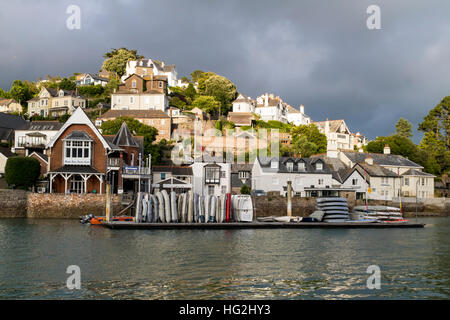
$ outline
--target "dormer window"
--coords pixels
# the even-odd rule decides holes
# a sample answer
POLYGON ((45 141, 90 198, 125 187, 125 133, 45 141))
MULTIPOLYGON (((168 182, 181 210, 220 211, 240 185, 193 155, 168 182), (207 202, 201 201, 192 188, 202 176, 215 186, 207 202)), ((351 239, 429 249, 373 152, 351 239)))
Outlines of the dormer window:
POLYGON ((321 162, 317 162, 315 166, 316 166, 316 170, 318 171, 323 170, 323 164, 321 162))
POLYGON ((64 165, 90 165, 92 156, 92 140, 86 133, 78 131, 72 131, 64 140, 64 165))
POLYGON ((302 161, 298 163, 298 171, 305 171, 305 163, 302 161))
POLYGON ((278 160, 274 159, 272 160, 271 161, 271 168, 274 169, 278 169, 278 160))
POLYGON ((293 172, 293 162, 290 161, 286 163, 286 167, 288 172, 293 172))

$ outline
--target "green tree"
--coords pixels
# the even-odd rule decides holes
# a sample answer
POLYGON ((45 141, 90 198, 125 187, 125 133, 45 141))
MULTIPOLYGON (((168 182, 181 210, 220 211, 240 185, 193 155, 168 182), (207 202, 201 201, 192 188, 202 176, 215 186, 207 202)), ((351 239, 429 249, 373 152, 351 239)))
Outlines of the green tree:
POLYGON ((396 126, 396 134, 407 138, 411 138, 412 136, 412 124, 407 120, 403 118, 400 118, 397 123, 396 126))
POLYGON ((449 114, 450 102, 450 96, 447 96, 442 99, 440 103, 430 110, 428 114, 424 119, 419 125, 419 130, 425 133, 429 132, 433 132, 435 138, 443 142, 445 146, 446 150, 449 150, 450 142, 450 118, 449 114))
POLYGON ((314 154, 326 152, 327 148, 327 140, 325 135, 321 133, 316 125, 312 124, 308 125, 301 125, 292 129, 292 141, 291 150, 295 153, 300 153, 304 157, 308 157, 314 154))
POLYGON ((1 87, 0 89, 0 98, 10 99, 11 97, 9 93, 10 92, 4 91, 1 87))
POLYGON ((251 194, 251 187, 245 184, 243 184, 240 190, 241 195, 242 194, 249 195, 251 194))
POLYGON ((12 157, 7 160, 5 167, 5 179, 8 184, 16 188, 27 189, 34 185, 40 175, 41 167, 39 161, 34 158, 30 157, 23 157, 19 156, 17 157, 12 157))
POLYGON ((76 84, 75 82, 70 80, 66 78, 63 78, 59 83, 58 85, 59 89, 70 91, 72 91, 76 89, 76 84))
POLYGON ((137 50, 130 50, 126 48, 121 48, 119 49, 112 49, 111 51, 104 54, 104 58, 106 58, 102 65, 102 69, 112 72, 116 74, 121 77, 125 74, 127 61, 130 61, 139 59, 144 58, 137 54, 137 50))
POLYGON ((227 114, 230 109, 232 105, 232 101, 236 99, 237 95, 237 90, 235 85, 231 81, 226 78, 222 76, 216 75, 211 75, 204 83, 204 94, 208 96, 214 96, 219 103, 220 101, 219 115, 223 114, 221 113, 227 114))
POLYGON ((151 126, 143 124, 137 120, 130 117, 120 117, 114 120, 110 120, 102 123, 101 129, 103 134, 108 135, 115 135, 119 130, 123 122, 125 121, 128 127, 133 134, 137 136, 144 136, 144 155, 152 154, 152 163, 154 163, 155 159, 160 159, 161 157, 160 149, 154 142, 158 133, 157 129, 151 126))
POLYGON ((191 79, 194 83, 199 81, 200 78, 204 76, 205 72, 201 70, 196 70, 192 72, 191 73, 191 79))
POLYGON ((9 93, 10 97, 21 103, 23 107, 27 108, 27 101, 34 97, 34 96, 37 92, 37 88, 31 83, 27 81, 15 80, 12 83, 11 88, 9 93))
POLYGON ((220 106, 220 103, 212 96, 199 96, 193 101, 192 106, 192 108, 198 107, 207 113, 212 114, 218 114, 220 106))

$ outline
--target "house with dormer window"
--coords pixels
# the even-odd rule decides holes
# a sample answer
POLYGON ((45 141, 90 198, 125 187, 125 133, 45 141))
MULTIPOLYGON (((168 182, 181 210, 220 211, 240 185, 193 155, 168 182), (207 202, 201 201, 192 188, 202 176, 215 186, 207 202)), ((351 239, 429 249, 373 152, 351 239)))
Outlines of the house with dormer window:
POLYGON ((335 195, 337 191, 333 187, 332 173, 326 164, 322 159, 312 158, 276 157, 257 157, 253 165, 251 174, 252 178, 252 190, 263 190, 266 192, 278 192, 284 197, 287 192, 287 182, 290 181, 295 195, 304 197, 327 196, 335 195))
POLYGON ((143 137, 137 137, 133 136, 124 122, 116 136, 103 136, 94 125, 81 108, 77 108, 74 113, 46 145, 46 154, 48 158, 47 175, 49 179, 49 193, 104 193, 106 181, 112 184, 113 193, 121 193, 128 188, 132 190, 136 189, 137 180, 147 181, 150 186, 150 172, 143 159, 143 137))
POLYGON ((86 108, 87 104, 87 100, 76 92, 78 91, 71 91, 59 89, 60 90, 43 87, 36 97, 27 101, 28 105, 28 115, 31 117, 35 115, 50 117, 58 117, 67 114, 72 114, 77 107, 86 108))

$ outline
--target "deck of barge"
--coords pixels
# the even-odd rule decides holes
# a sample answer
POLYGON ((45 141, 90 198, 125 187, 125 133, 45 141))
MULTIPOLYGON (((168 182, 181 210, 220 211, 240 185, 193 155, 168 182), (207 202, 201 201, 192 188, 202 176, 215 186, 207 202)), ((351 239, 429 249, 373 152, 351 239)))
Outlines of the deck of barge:
POLYGON ((344 222, 340 223, 312 222, 314 223, 298 222, 258 222, 244 223, 240 222, 224 223, 146 223, 124 222, 103 222, 102 226, 112 229, 140 229, 144 230, 157 229, 271 229, 284 228, 289 229, 298 228, 305 229, 328 228, 342 228, 346 229, 349 228, 353 229, 358 228, 368 228, 372 229, 381 228, 423 228, 426 224, 416 223, 348 223, 344 222))

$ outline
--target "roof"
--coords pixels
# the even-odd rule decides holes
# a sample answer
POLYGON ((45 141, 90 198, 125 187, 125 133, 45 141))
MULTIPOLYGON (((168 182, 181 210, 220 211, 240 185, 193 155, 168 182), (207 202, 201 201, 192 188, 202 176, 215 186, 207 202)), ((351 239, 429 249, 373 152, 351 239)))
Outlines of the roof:
POLYGON ((252 113, 242 112, 230 112, 228 113, 229 121, 230 121, 238 125, 250 126, 252 122, 253 117, 252 113))
POLYGON ((1 128, 18 129, 28 122, 20 116, 14 115, 9 114, 0 112, 0 126, 1 128))
POLYGON ((5 147, 0 147, 0 153, 4 155, 5 157, 9 158, 15 156, 15 154, 11 152, 11 150, 9 148, 5 147))
POLYGON ((403 167, 424 168, 416 163, 400 155, 388 154, 369 153, 351 152, 347 151, 342 153, 354 163, 361 163, 365 162, 365 159, 370 155, 373 159, 374 163, 383 166, 394 166, 403 167))
POLYGON ((14 139, 14 134, 15 130, 11 128, 4 128, 0 127, 0 141, 8 141, 14 139))
POLYGON ((188 166, 152 166, 152 171, 155 172, 169 172, 173 175, 178 176, 192 176, 193 174, 192 167, 188 166))
POLYGON ((327 121, 329 122, 329 126, 330 132, 336 132, 340 131, 341 126, 343 123, 350 134, 350 132, 346 124, 345 125, 345 121, 342 119, 338 119, 340 120, 331 120, 316 122, 312 122, 315 124, 320 128, 324 129, 327 121))
POLYGON ((238 97, 232 102, 240 102, 255 103, 255 101, 249 97, 241 93, 239 93, 238 97))
POLYGON ((391 177, 395 178, 399 176, 398 175, 390 170, 387 169, 375 163, 371 165, 368 164, 364 162, 365 163, 359 163, 355 165, 358 171, 363 174, 363 170, 359 169, 361 168, 364 169, 369 176, 374 177, 391 177))
POLYGON ((121 126, 118 132, 114 138, 112 142, 114 144, 121 147, 130 146, 135 147, 139 147, 138 143, 136 142, 127 125, 125 121, 123 121, 121 126))
POLYGON ((251 172, 253 167, 253 163, 243 163, 241 164, 237 163, 231 165, 231 173, 238 173, 242 171, 246 171, 251 172))
POLYGON ((86 133, 82 131, 73 131, 69 133, 63 140, 79 140, 92 141, 92 138, 86 133))
POLYGON ((286 105, 287 111, 289 113, 300 113, 300 110, 296 109, 296 108, 290 105, 286 105))
POLYGON ((344 162, 337 158, 329 157, 324 154, 319 154, 321 155, 314 155, 310 157, 313 158, 319 158, 323 160, 328 166, 332 173, 333 180, 334 179, 338 181, 338 182, 343 183, 350 174, 352 173, 353 169, 346 166, 344 162))
POLYGON ((312 174, 310 173, 319 174, 331 174, 330 169, 326 163, 323 159, 315 158, 304 158, 282 157, 257 157, 263 171, 269 172, 288 173, 293 173, 312 174), (305 163, 305 171, 300 171, 295 167, 301 162, 305 163), (319 161, 323 163, 323 170, 316 170, 314 166, 319 161), (288 171, 287 166, 287 162, 293 162, 294 166, 293 171, 288 171), (278 161, 278 169, 271 168, 271 163, 273 160, 278 161))
POLYGON ((48 163, 48 155, 44 154, 40 152, 35 151, 33 152, 28 156, 30 157, 34 154, 35 154, 43 160, 48 163))
POLYGON ((89 76, 95 80, 109 82, 109 79, 107 78, 101 77, 97 75, 88 73, 84 75, 84 77, 89 76))
POLYGON ((0 105, 4 105, 8 106, 12 103, 17 103, 17 101, 13 99, 10 99, 0 98, 0 105))
POLYGON ((108 111, 98 118, 99 119, 113 119, 121 117, 144 118, 148 119, 157 118, 170 118, 167 114, 160 110, 108 110, 108 111))
POLYGON ((60 168, 53 171, 51 172, 54 173, 74 173, 93 174, 97 174, 99 173, 96 169, 91 166, 68 165, 67 165, 64 165, 64 166, 60 168))
POLYGON ((436 176, 425 172, 413 169, 410 169, 408 170, 401 175, 404 176, 417 176, 430 177, 434 177, 436 176))
POLYGON ((30 121, 32 122, 28 122, 25 124, 20 128, 17 130, 34 130, 38 131, 47 130, 54 130, 56 131, 60 129, 63 125, 64 124, 58 121, 30 121))

